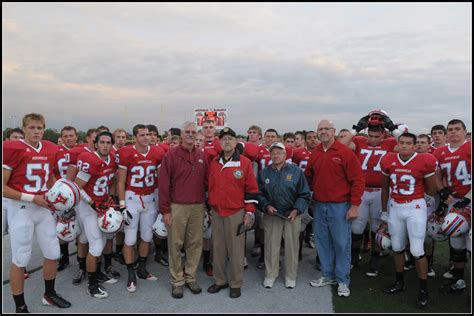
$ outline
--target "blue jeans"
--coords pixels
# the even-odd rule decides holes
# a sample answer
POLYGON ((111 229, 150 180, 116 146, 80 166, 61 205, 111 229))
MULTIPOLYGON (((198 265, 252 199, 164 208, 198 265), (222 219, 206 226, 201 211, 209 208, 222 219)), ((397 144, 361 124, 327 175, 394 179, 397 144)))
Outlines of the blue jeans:
POLYGON ((346 214, 350 206, 350 202, 336 203, 326 203, 315 201, 313 228, 315 234, 316 248, 320 259, 322 271, 322 276, 331 279, 336 278, 337 282, 350 285, 351 242, 351 223, 346 218, 346 214))

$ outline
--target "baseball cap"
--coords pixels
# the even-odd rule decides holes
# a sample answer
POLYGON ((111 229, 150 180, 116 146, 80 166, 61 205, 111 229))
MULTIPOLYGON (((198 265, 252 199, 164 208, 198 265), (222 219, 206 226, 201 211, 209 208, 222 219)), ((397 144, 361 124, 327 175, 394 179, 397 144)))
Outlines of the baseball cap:
POLYGON ((279 148, 284 150, 286 151, 285 145, 283 143, 279 142, 275 142, 270 146, 269 151, 270 151, 275 148, 279 148))
POLYGON ((219 139, 220 139, 225 135, 227 134, 232 136, 235 137, 236 137, 236 133, 230 128, 228 127, 226 127, 222 129, 219 133, 219 139))

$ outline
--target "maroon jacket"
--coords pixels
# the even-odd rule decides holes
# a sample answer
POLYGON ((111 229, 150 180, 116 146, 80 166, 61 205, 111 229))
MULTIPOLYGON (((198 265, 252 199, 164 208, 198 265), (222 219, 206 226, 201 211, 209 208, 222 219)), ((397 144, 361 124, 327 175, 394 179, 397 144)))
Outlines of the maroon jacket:
POLYGON ((192 204, 205 203, 205 193, 207 185, 208 165, 207 159, 203 149, 198 149, 194 148, 191 152, 185 149, 181 145, 170 150, 164 157, 160 168, 159 181, 159 206, 161 214, 166 214, 171 212, 171 203, 186 204, 192 204))

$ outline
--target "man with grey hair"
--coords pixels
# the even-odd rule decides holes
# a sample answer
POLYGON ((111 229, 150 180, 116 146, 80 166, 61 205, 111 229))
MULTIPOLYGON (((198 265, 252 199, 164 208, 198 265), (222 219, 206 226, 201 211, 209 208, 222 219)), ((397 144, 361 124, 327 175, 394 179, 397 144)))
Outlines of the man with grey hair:
POLYGON ((312 152, 307 166, 305 170, 305 175, 312 190, 315 203, 314 229, 316 238, 316 247, 321 260, 322 274, 321 278, 310 282, 311 286, 319 287, 338 283, 338 295, 346 297, 350 295, 349 285, 350 281, 351 239, 351 221, 358 217, 358 208, 361 203, 361 198, 364 191, 365 182, 360 163, 355 153, 345 145, 335 140, 335 131, 334 124, 328 120, 321 120, 316 131, 321 142, 312 152))
POLYGON ((181 131, 182 141, 180 145, 170 150, 164 158, 160 168, 159 187, 159 201, 160 211, 163 215, 163 221, 167 225, 170 281, 172 285, 172 298, 183 298, 183 284, 187 286, 193 294, 198 294, 202 291, 196 280, 196 276, 202 250, 205 192, 207 180, 208 164, 204 151, 196 148, 195 143, 196 133, 196 125, 191 122, 185 122, 181 131), (180 251, 183 246, 186 254, 185 267, 183 271, 180 251))

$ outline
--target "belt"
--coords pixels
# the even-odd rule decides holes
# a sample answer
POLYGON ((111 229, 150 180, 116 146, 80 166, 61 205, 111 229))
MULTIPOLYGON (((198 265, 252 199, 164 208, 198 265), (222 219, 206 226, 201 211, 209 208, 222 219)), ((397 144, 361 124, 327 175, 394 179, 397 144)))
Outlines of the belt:
POLYGON ((381 190, 381 188, 372 188, 366 187, 364 190, 368 192, 376 192, 381 190))

